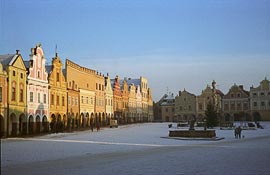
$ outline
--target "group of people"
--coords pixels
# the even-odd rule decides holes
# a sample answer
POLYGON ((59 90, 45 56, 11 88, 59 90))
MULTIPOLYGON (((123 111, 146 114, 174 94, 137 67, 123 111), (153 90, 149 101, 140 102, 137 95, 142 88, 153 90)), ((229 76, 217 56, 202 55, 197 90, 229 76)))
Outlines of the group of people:
MULTIPOLYGON (((100 126, 98 122, 97 121, 96 126, 97 131, 100 131, 100 126)), ((90 125, 92 133, 94 130, 94 124, 92 123, 90 125)))

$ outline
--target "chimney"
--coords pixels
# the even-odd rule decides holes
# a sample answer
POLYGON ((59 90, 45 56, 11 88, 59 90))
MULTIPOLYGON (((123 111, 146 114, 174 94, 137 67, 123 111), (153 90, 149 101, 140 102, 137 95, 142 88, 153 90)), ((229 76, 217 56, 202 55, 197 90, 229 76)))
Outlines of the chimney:
POLYGON ((16 54, 18 55, 20 50, 16 50, 16 54))

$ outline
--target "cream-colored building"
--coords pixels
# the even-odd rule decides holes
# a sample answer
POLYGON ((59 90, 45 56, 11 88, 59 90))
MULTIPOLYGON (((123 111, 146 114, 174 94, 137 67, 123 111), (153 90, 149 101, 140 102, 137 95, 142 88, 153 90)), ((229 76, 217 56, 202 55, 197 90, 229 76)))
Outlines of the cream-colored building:
POLYGON ((142 105, 142 96, 139 84, 136 88, 136 111, 137 109, 136 115, 137 113, 135 120, 135 122, 142 122, 142 112, 143 114, 142 105))
MULTIPOLYGON (((105 102, 106 108, 105 106, 106 110, 106 117, 108 121, 109 122, 113 117, 114 112, 113 105, 113 93, 111 84, 109 75, 107 73, 107 76, 105 78, 105 102)), ((107 124, 109 124, 108 122, 107 124)))
POLYGON ((196 106, 197 108, 197 118, 196 116, 197 121, 203 121, 203 120, 206 116, 205 117, 205 112, 209 103, 214 104, 215 107, 218 113, 222 112, 221 111, 221 103, 223 95, 223 94, 220 90, 216 89, 216 83, 214 80, 212 83, 212 89, 208 84, 207 87, 202 91, 201 95, 197 96, 196 106))
POLYGON ((136 108, 137 104, 136 99, 136 88, 134 84, 132 82, 129 86, 129 96, 128 101, 129 99, 128 104, 128 123, 133 123, 135 120, 137 112, 136 108))
POLYGON ((4 70, 2 65, 0 61, 0 126, 1 128, 0 133, 0 137, 1 137, 7 136, 7 132, 6 134, 7 128, 7 87, 7 72, 4 70))
POLYGON ((186 122, 192 120, 194 120, 196 117, 196 97, 195 95, 190 93, 184 89, 183 91, 179 91, 179 93, 175 98, 175 116, 177 117, 177 121, 182 121, 186 122))
POLYGON ((142 119, 144 122, 148 121, 148 80, 144 77, 141 76, 140 79, 140 84, 142 99, 142 119))
POLYGON ((222 109, 223 115, 224 117, 222 118, 221 125, 223 125, 225 126, 231 123, 236 120, 236 121, 251 120, 249 113, 250 108, 249 107, 249 92, 244 90, 243 86, 234 84, 230 89, 228 93, 224 95, 222 102, 222 109))
POLYGON ((250 100, 251 114, 253 117, 253 118, 255 121, 264 120, 270 121, 270 86, 269 81, 266 77, 265 79, 261 81, 259 86, 255 88, 253 87, 250 88, 250 100))

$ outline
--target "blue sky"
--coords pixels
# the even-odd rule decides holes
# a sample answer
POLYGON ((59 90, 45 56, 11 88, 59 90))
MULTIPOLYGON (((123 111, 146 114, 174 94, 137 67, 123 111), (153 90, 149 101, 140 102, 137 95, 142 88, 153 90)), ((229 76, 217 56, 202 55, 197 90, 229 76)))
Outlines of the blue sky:
POLYGON ((266 76, 270 80, 270 0, 264 0, 177 0, 64 0, 23 0, 1 0, 0 13, 0 54, 15 53, 16 48, 20 50, 25 60, 29 59, 30 48, 41 42, 48 64, 54 55, 56 43, 59 56, 64 60, 68 58, 77 63, 104 73, 110 72, 111 79, 115 76, 136 78, 142 75, 148 78, 150 86, 153 92, 154 100, 158 100, 168 90, 174 93, 185 89, 197 95, 215 78, 219 87, 225 94, 233 84, 243 84, 246 89, 253 85, 258 86, 259 82, 266 76))

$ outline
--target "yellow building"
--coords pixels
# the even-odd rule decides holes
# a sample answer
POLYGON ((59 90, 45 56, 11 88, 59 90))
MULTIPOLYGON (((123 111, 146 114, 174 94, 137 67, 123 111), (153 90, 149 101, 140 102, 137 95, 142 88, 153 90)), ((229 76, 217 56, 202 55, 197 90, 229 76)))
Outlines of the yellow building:
POLYGON ((62 67, 63 65, 61 60, 56 53, 56 55, 52 60, 52 65, 48 66, 46 66, 47 71, 49 74, 49 91, 50 97, 49 95, 50 103, 49 101, 50 113, 50 128, 52 132, 56 132, 63 131, 64 127, 67 122, 67 116, 66 118, 67 108, 67 87, 65 78, 63 74, 62 67))
MULTIPOLYGON (((72 106, 68 106, 68 110, 70 113, 72 108, 75 113, 75 117, 74 121, 75 121, 74 125, 76 128, 85 127, 89 127, 91 123, 96 122, 94 121, 95 117, 95 107, 96 103, 95 96, 96 83, 95 79, 96 75, 96 71, 93 70, 85 67, 83 67, 67 59, 66 62, 66 77, 67 83, 69 88, 73 88, 79 91, 79 99, 75 109, 70 107, 72 106), (77 113, 79 113, 79 115, 76 114, 77 113)), ((69 96, 71 96, 70 90, 69 92, 69 96)))
POLYGON ((135 83, 131 83, 129 86, 129 90, 128 107, 129 111, 128 109, 128 123, 133 123, 135 120, 137 113, 137 107, 136 109, 137 105, 136 92, 136 88, 134 84, 135 83))
POLYGON ((125 79, 121 81, 122 98, 122 106, 123 106, 122 110, 123 118, 123 122, 124 124, 127 123, 128 117, 128 107, 129 97, 128 84, 126 78, 125 79))
POLYGON ((6 136, 7 126, 7 74, 5 70, 3 70, 3 67, 0 61, 0 130, 0 137, 2 137, 6 136))
POLYGON ((7 105, 8 110, 7 111, 7 115, 9 119, 7 121, 7 128, 6 128, 8 137, 10 135, 15 136, 21 133, 26 127, 27 129, 26 107, 26 68, 24 64, 22 56, 18 53, 18 49, 16 54, 6 55, 4 55, 0 56, 0 60, 3 67, 3 70, 7 72, 8 79, 7 94, 8 94, 7 105))

